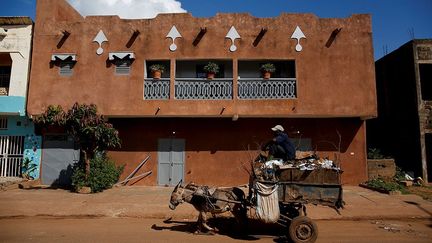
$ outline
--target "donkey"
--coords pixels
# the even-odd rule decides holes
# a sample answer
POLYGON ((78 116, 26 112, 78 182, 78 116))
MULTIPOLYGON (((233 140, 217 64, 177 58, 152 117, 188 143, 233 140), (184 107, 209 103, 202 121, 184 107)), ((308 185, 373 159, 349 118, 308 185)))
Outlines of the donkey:
POLYGON ((235 217, 238 223, 247 223, 247 210, 245 202, 245 195, 243 191, 237 187, 208 189, 206 186, 198 186, 194 184, 189 184, 185 187, 181 186, 182 180, 176 186, 173 191, 170 198, 169 209, 174 210, 180 204, 184 202, 191 203, 198 212, 199 210, 198 222, 198 228, 196 233, 200 233, 202 229, 209 231, 215 232, 218 230, 207 225, 207 218, 206 213, 210 213, 214 215, 230 211, 235 217))

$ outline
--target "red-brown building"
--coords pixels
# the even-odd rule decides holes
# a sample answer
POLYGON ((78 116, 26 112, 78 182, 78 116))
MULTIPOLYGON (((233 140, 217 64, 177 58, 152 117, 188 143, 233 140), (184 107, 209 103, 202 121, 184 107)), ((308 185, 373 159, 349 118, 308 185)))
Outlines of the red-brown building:
POLYGON ((355 184, 367 180, 365 120, 377 115, 371 24, 370 15, 354 15, 345 19, 319 18, 312 14, 283 14, 274 18, 256 18, 248 14, 219 14, 210 18, 195 18, 189 14, 161 14, 153 19, 128 20, 113 16, 89 16, 84 18, 63 0, 37 0, 37 8, 28 109, 30 115, 40 114, 49 105, 56 103, 68 108, 75 102, 96 104, 103 115, 107 116, 119 131, 122 141, 122 148, 109 153, 119 164, 126 164, 124 176, 128 175, 149 153, 151 158, 144 168, 154 171, 152 175, 136 183, 148 185, 172 184, 180 179, 213 185, 229 185, 247 183, 248 176, 242 165, 248 163, 256 154, 257 145, 271 138, 271 126, 282 124, 301 149, 317 150, 321 156, 329 156, 332 160, 339 149, 344 183, 355 184), (221 69, 212 80, 205 79, 203 66, 210 61, 217 63, 221 69), (272 78, 265 80, 261 77, 260 66, 265 63, 273 63, 277 69, 272 78), (162 63, 166 69, 160 80, 151 79, 149 66, 162 63))

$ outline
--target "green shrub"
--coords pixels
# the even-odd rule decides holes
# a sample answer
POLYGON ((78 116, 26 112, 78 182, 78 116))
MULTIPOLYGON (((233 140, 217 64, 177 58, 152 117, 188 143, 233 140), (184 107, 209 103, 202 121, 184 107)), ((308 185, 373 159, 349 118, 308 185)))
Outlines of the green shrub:
POLYGON ((396 171, 395 175, 393 179, 396 181, 401 182, 399 181, 404 181, 406 180, 405 175, 406 174, 400 167, 396 166, 396 171))
POLYGON ((112 187, 118 180, 120 176, 123 171, 124 166, 117 167, 114 162, 107 157, 106 153, 102 152, 96 154, 94 159, 90 159, 90 173, 86 181, 85 174, 85 166, 82 162, 77 164, 74 168, 72 179, 72 185, 75 190, 79 190, 81 188, 88 185, 93 193, 100 192, 104 190, 112 187))
POLYGON ((72 184, 72 186, 75 191, 79 191, 82 187, 88 186, 88 183, 86 182, 85 175, 85 165, 82 161, 75 163, 73 166, 73 170, 71 178, 72 184))
POLYGON ((406 188, 400 184, 396 181, 392 180, 385 180, 381 178, 375 178, 377 179, 373 179, 366 182, 367 186, 368 186, 375 189, 382 190, 390 192, 391 191, 401 191, 402 193, 406 193, 406 188))

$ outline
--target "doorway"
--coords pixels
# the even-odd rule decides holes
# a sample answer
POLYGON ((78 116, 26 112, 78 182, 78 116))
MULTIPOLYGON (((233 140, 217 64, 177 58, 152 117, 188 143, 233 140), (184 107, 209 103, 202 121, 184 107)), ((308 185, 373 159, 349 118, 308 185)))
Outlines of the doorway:
POLYGON ((75 144, 72 138, 66 135, 45 135, 43 143, 42 159, 41 172, 41 176, 42 184, 47 185, 54 185, 67 186, 71 185, 72 165, 79 161, 80 155, 79 150, 75 148, 75 144))
POLYGON ((184 178, 185 150, 185 139, 158 139, 158 185, 166 185, 171 186, 175 185, 184 178))

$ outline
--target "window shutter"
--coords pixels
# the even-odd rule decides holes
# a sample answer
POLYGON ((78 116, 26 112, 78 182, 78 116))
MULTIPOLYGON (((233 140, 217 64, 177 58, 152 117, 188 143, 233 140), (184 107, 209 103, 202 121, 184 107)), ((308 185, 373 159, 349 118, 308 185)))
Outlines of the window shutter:
POLYGON ((62 76, 71 76, 73 73, 73 69, 72 71, 73 64, 71 63, 61 63, 60 65, 59 74, 62 76))
POLYGON ((118 75, 129 75, 130 73, 130 62, 128 61, 124 61, 116 63, 115 69, 115 73, 118 75))

